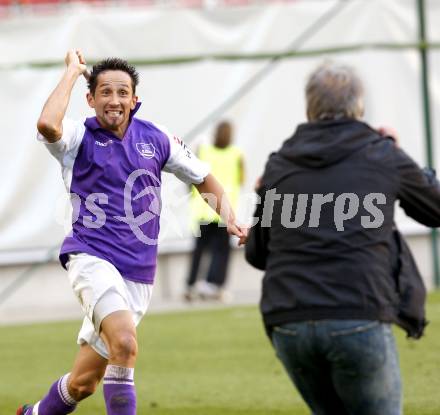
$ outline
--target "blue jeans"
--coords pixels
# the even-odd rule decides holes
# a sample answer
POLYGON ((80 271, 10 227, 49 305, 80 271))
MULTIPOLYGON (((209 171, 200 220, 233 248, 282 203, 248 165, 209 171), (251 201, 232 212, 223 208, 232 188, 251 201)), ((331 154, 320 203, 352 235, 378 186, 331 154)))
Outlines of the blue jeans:
POLYGON ((401 382, 397 350, 391 328, 389 324, 368 320, 321 320, 285 324, 274 328, 272 339, 273 345, 288 374, 314 415, 402 415, 401 382))

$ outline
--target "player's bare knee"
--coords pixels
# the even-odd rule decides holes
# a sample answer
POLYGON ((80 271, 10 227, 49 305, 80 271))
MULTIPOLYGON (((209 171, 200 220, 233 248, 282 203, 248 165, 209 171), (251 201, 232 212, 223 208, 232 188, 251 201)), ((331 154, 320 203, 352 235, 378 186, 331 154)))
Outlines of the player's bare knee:
POLYGON ((69 378, 68 390, 71 396, 78 402, 88 397, 93 394, 96 390, 97 386, 99 382, 98 380, 92 377, 87 377, 83 376, 81 377, 77 377, 69 378))
POLYGON ((131 333, 122 333, 115 336, 112 340, 110 346, 110 354, 111 359, 120 362, 129 362, 135 359, 137 355, 138 349, 136 337, 131 333))

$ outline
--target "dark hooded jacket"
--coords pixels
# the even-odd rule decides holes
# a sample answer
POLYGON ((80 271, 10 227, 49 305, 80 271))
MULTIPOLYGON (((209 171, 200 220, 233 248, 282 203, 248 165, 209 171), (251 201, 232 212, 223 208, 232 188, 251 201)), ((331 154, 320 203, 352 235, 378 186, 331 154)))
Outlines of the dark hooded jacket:
POLYGON ((394 225, 394 205, 397 200, 407 214, 424 225, 433 227, 440 226, 440 185, 432 171, 424 171, 390 138, 384 138, 366 124, 355 120, 345 119, 314 122, 300 125, 292 137, 285 141, 280 150, 270 156, 265 169, 259 194, 263 199, 259 208, 266 253, 257 260, 264 258, 265 275, 263 281, 261 309, 266 327, 289 322, 319 319, 369 319, 389 322, 396 321, 399 299, 399 285, 395 275, 400 263, 396 251, 396 237, 394 225))

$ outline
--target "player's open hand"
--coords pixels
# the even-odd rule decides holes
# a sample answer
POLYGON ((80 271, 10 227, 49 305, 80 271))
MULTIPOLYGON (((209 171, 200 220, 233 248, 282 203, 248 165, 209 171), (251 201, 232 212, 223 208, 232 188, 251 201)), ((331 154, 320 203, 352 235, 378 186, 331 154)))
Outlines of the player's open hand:
POLYGON ((233 235, 239 238, 238 244, 239 246, 245 244, 248 236, 248 229, 246 226, 240 225, 234 222, 232 222, 227 225, 227 230, 230 235, 233 235))
POLYGON ((89 74, 87 69, 86 62, 86 61, 81 51, 77 50, 69 50, 66 55, 65 60, 67 67, 74 68, 80 73, 78 74, 82 74, 88 79, 89 74))

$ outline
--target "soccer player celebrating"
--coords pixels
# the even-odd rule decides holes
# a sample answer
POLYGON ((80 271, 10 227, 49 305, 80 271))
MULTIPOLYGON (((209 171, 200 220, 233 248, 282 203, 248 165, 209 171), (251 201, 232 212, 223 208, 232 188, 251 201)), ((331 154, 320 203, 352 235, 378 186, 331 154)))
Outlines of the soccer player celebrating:
POLYGON ((98 384, 102 380, 107 411, 108 415, 134 415, 136 411, 136 395, 134 383, 134 370, 137 354, 136 327, 147 310, 152 291, 157 257, 157 240, 159 229, 161 171, 171 172, 184 182, 194 184, 200 193, 210 195, 205 199, 223 218, 229 233, 237 236, 243 244, 246 238, 246 230, 237 224, 232 210, 221 186, 209 172, 208 167, 194 156, 182 142, 155 124, 133 117, 140 106, 136 93, 139 73, 125 61, 117 58, 107 59, 95 65, 89 74, 81 51, 69 51, 65 57, 66 69, 60 81, 44 105, 38 124, 38 139, 46 144, 49 151, 61 164, 63 178, 68 192, 72 194, 73 220, 72 231, 65 239, 60 252, 60 261, 67 270, 71 286, 81 305, 85 316, 78 338, 80 349, 70 373, 66 374, 54 383, 45 397, 34 405, 24 405, 17 410, 17 415, 64 415, 74 411, 78 402, 93 394, 98 384), (89 91, 87 97, 88 105, 95 110, 96 116, 77 123, 64 117, 72 90, 78 78, 84 74, 88 80, 89 91))

